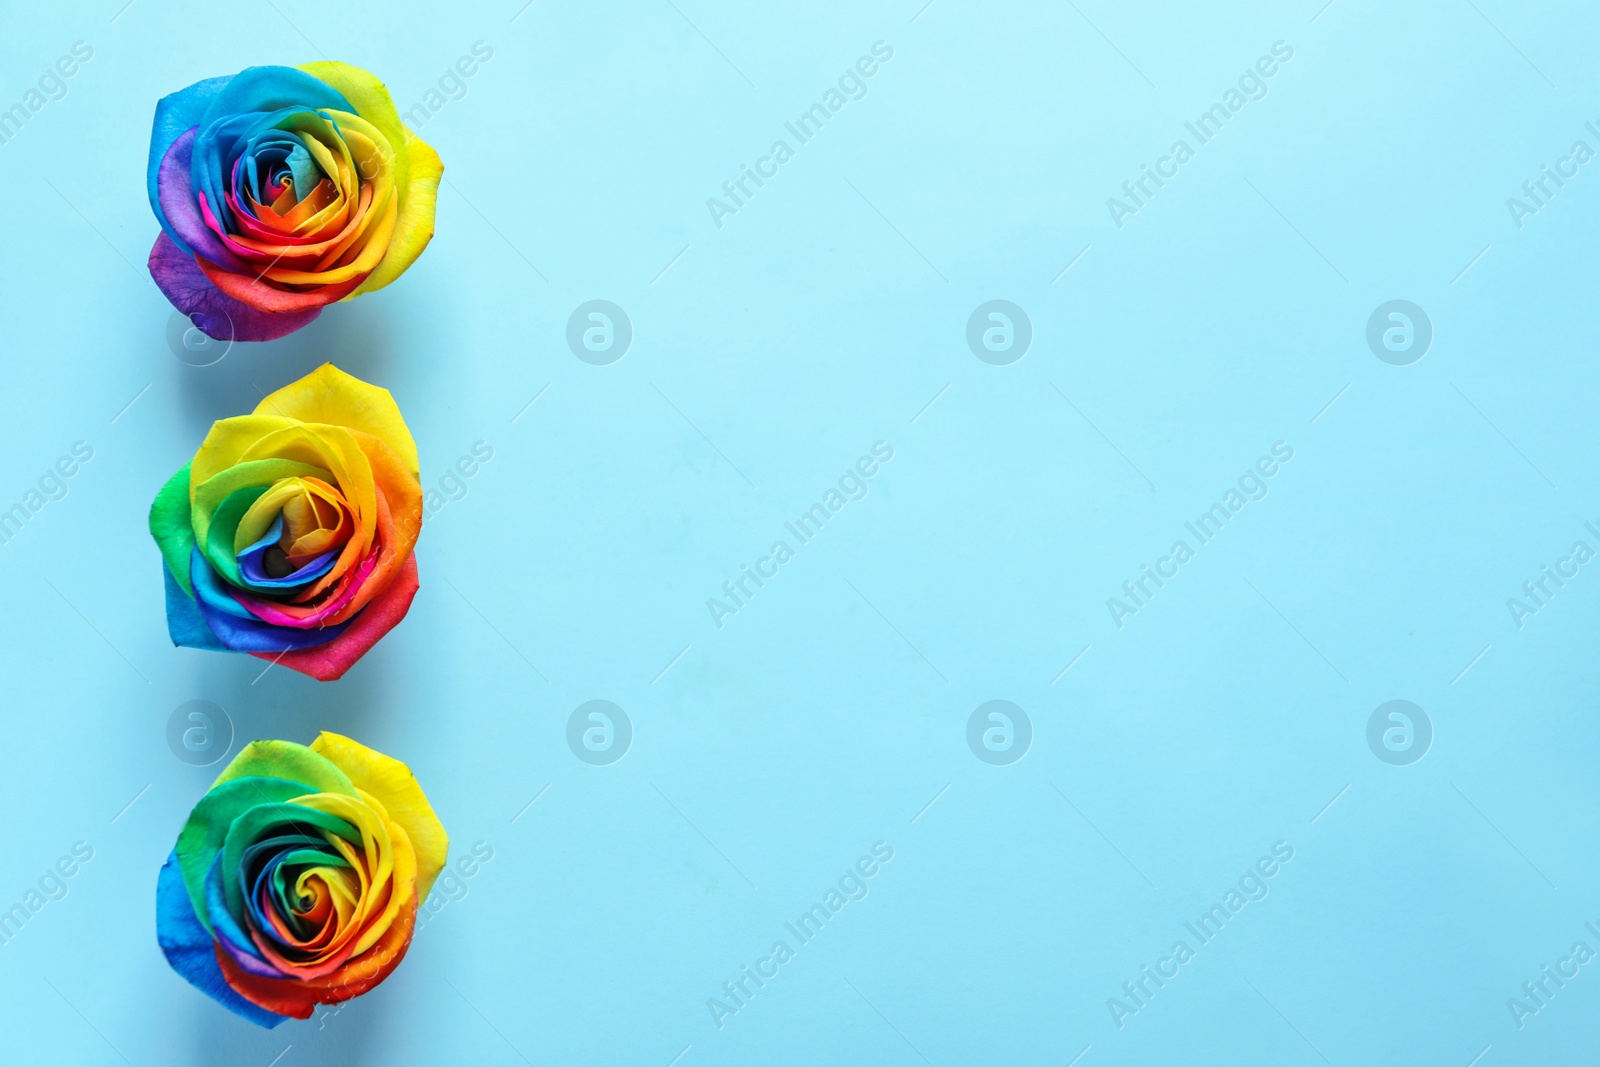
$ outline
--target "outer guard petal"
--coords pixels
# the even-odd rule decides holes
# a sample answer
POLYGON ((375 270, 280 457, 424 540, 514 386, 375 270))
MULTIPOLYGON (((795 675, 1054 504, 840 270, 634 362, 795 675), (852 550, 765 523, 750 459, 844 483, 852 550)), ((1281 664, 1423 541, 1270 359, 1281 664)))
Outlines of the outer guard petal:
POLYGON ((395 280, 421 255, 434 233, 437 192, 444 168, 437 151, 413 136, 409 143, 411 161, 409 184, 403 188, 399 212, 386 256, 366 279, 347 299, 380 289, 395 280))
POLYGON ((363 431, 379 438, 391 447, 414 475, 420 470, 417 447, 389 390, 368 384, 326 363, 301 379, 269 395, 258 404, 254 414, 288 417, 311 423, 325 423, 363 431))
POLYGON ((164 231, 157 239, 148 259, 149 270, 158 287, 171 303, 209 337, 224 341, 270 341, 294 332, 313 321, 321 312, 321 307, 278 313, 262 311, 223 293, 208 279, 193 258, 186 254, 164 231))
POLYGON ((336 62, 316 62, 300 66, 300 70, 315 75, 353 101, 356 112, 383 133, 396 153, 393 175, 399 199, 399 213, 385 258, 345 300, 381 289, 398 278, 420 256, 434 233, 437 189, 443 175, 443 164, 435 150, 416 136, 403 124, 385 86, 367 70, 336 62))
POLYGON ((179 587, 171 571, 165 569, 166 614, 170 638, 176 646, 218 651, 229 651, 211 629, 197 603, 189 593, 179 587))
POLYGON ((158 878, 157 897, 157 938, 159 946, 171 966, 180 976, 231 1011, 263 1027, 273 1028, 287 1017, 262 1008, 241 996, 229 985, 216 958, 212 937, 198 921, 180 873, 174 851, 162 867, 158 878))
POLYGON ((190 464, 185 464, 161 489, 151 507, 148 522, 150 531, 162 553, 166 569, 186 594, 194 596, 188 575, 190 556, 195 543, 190 514, 190 464))
POLYGON ((402 826, 411 840, 417 863, 417 899, 419 904, 426 899, 433 883, 445 864, 449 838, 408 765, 341 735, 323 731, 310 747, 331 761, 348 775, 355 786, 376 798, 386 809, 390 818, 402 826))
POLYGON ((161 164, 171 146, 185 131, 196 127, 212 101, 234 77, 229 75, 204 80, 163 98, 157 103, 147 166, 147 190, 152 209, 163 228, 170 236, 171 230, 160 206, 158 179, 161 164))
POLYGON ((254 776, 274 778, 311 787, 318 791, 354 797, 358 795, 348 777, 332 763, 305 746, 292 742, 277 740, 253 741, 238 753, 213 783, 212 789, 235 779, 254 776))
POLYGON ((258 657, 301 672, 323 681, 331 681, 339 678, 405 616, 419 587, 415 557, 411 556, 387 589, 372 601, 352 620, 347 629, 331 642, 314 648, 277 654, 250 653, 258 657))

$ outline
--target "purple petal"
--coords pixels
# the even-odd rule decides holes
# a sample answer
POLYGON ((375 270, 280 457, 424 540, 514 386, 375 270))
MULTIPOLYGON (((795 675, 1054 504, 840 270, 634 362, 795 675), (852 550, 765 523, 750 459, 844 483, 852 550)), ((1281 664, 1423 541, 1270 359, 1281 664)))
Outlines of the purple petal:
POLYGON ((153 210, 165 230, 169 228, 158 198, 158 170, 171 145, 182 133, 198 124, 212 100, 232 79, 232 74, 199 82, 161 99, 156 106, 147 170, 147 191, 153 210))
POLYGON ((205 223, 191 181, 192 156, 197 134, 194 128, 180 135, 173 143, 160 165, 158 179, 158 196, 169 234, 179 249, 199 256, 232 273, 254 273, 246 263, 233 253, 205 223))
POLYGON ((163 231, 158 237, 148 259, 149 270, 158 287, 171 303, 208 336, 223 341, 270 341, 287 335, 307 325, 320 314, 322 308, 280 313, 266 312, 239 301, 216 288, 191 257, 184 253, 163 231))

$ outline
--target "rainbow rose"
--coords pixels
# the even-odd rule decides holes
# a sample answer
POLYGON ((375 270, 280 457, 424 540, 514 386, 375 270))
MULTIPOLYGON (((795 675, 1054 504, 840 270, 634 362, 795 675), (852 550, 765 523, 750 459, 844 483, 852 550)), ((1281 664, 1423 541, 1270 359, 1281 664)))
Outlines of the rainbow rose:
POLYGON ((157 890, 157 940, 171 967, 191 984, 239 1015, 270 1028, 287 1017, 310 1018, 316 1004, 346 1001, 380 984, 403 958, 414 933, 418 911, 445 863, 448 837, 408 767, 340 735, 323 732, 310 747, 284 741, 255 741, 241 751, 192 810, 159 876, 157 890))
POLYGON ((146 174, 149 199, 162 229, 147 262, 161 292, 206 334, 220 340, 267 341, 308 325, 326 304, 380 289, 400 276, 421 253, 433 234, 437 189, 444 168, 436 152, 406 129, 384 85, 368 72, 339 62, 315 62, 298 67, 262 66, 198 82, 158 101, 146 174))
POLYGON ((390 393, 325 364, 304 378, 264 398, 253 414, 216 421, 193 459, 167 482, 152 504, 148 526, 164 557, 168 629, 175 645, 250 653, 326 681, 338 678, 404 617, 419 586, 413 550, 423 519, 417 448, 390 393))

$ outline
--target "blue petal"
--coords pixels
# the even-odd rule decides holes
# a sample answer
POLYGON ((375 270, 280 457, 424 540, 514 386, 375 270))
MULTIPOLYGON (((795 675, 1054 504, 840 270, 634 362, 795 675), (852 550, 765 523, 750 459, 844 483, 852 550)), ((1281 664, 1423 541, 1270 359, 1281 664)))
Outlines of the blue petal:
POLYGON ((242 997, 227 983, 216 957, 212 940, 196 916, 182 878, 174 851, 162 867, 158 880, 157 905, 157 939, 162 951, 174 971, 198 989, 238 1015, 266 1028, 273 1028, 288 1017, 267 1010, 242 997))
POLYGON ((336 549, 323 553, 281 578, 272 578, 264 570, 263 557, 267 549, 278 544, 282 537, 283 521, 281 511, 267 532, 256 542, 248 546, 236 555, 242 586, 250 591, 271 594, 293 589, 320 577, 332 569, 339 553, 336 549))
MULTIPOLYGON (((247 609, 228 593, 228 584, 215 571, 196 545, 191 552, 190 580, 195 592, 195 599, 209 624, 220 614, 226 614, 242 620, 254 619, 247 609)), ((219 637, 224 636, 221 631, 216 631, 219 637)))
POLYGON ((221 118, 238 114, 275 111, 288 108, 335 109, 355 114, 355 108, 344 96, 321 79, 292 67, 267 65, 247 68, 236 75, 212 97, 209 106, 199 120, 200 125, 207 126, 221 118))
POLYGON ((271 593, 294 589, 321 577, 333 568, 340 553, 336 550, 330 550, 314 558, 295 571, 279 579, 272 578, 265 572, 262 560, 265 550, 240 556, 238 560, 241 577, 245 585, 251 589, 271 593))
POLYGON ((236 555, 242 585, 251 591, 272 594, 304 585, 322 576, 332 569, 339 554, 339 550, 330 550, 315 557, 282 578, 272 578, 265 572, 263 560, 265 552, 281 540, 283 520, 281 512, 275 519, 272 526, 262 538, 236 555))
POLYGON ((217 938, 227 943, 222 947, 228 952, 230 944, 235 951, 230 951, 230 956, 242 970, 257 976, 281 980, 284 976, 261 955, 250 936, 228 909, 223 884, 222 855, 219 851, 207 874, 206 885, 207 909, 217 938))
POLYGON ((335 625, 310 629, 279 626, 262 621, 253 615, 229 593, 226 585, 195 547, 191 557, 191 581, 196 591, 196 604, 205 622, 224 648, 234 651, 274 653, 315 647, 332 641, 351 625, 355 617, 335 625))
POLYGON ((244 69, 216 93, 197 122, 200 128, 192 165, 192 185, 196 194, 204 193, 215 215, 225 223, 232 217, 223 191, 232 182, 230 154, 235 150, 237 138, 261 121, 263 113, 333 109, 355 114, 355 107, 340 93, 320 79, 291 67, 259 66, 244 69))
POLYGON ((147 170, 147 189, 152 208, 164 231, 181 249, 192 255, 192 251, 174 233, 159 204, 158 176, 161 163, 172 145, 185 131, 198 125, 211 103, 232 80, 232 75, 203 80, 161 99, 156 106, 147 170))
POLYGON ((278 542, 282 537, 283 520, 281 510, 265 534, 255 542, 248 546, 237 555, 241 556, 259 550, 263 550, 267 547, 278 542))
POLYGON ((182 588, 168 569, 163 566, 165 582, 167 622, 171 639, 176 646, 222 651, 228 650, 220 642, 205 620, 196 603, 182 588))

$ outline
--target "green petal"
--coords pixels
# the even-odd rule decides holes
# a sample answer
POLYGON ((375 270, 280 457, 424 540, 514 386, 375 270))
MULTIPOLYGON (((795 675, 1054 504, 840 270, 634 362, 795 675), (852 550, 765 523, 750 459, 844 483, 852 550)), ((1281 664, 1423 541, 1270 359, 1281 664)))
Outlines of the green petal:
POLYGON ((246 926, 246 910, 244 894, 239 875, 245 850, 267 835, 268 829, 275 825, 288 824, 300 832, 313 836, 319 830, 342 838, 359 847, 363 844, 360 832, 341 818, 301 805, 284 802, 262 803, 250 807, 236 818, 228 828, 222 852, 223 890, 228 909, 241 926, 246 926))
POLYGON ((313 465, 284 459, 264 459, 239 462, 217 473, 193 490, 193 536, 206 544, 210 543, 209 530, 217 511, 228 497, 238 489, 253 487, 269 487, 280 479, 294 476, 318 478, 331 484, 338 484, 331 472, 313 465))
POLYGON ((190 597, 194 596, 189 573, 190 561, 195 540, 192 522, 189 495, 190 465, 186 463, 160 490, 151 507, 149 515, 149 529, 161 552, 167 569, 190 597))
POLYGON ((352 797, 359 796, 349 777, 333 763, 309 747, 286 741, 270 740, 251 742, 234 758, 213 784, 213 790, 227 782, 250 776, 273 778, 300 783, 309 787, 310 792, 334 793, 352 797))
POLYGON ((178 839, 176 850, 180 872, 196 915, 208 932, 213 928, 206 903, 205 880, 216 855, 222 849, 230 827, 236 819, 253 807, 265 803, 277 803, 318 790, 309 786, 276 778, 246 777, 239 778, 211 790, 193 809, 178 839))
POLYGON ((268 490, 267 486, 252 486, 233 491, 225 498, 212 516, 208 529, 205 553, 213 568, 227 581, 237 586, 243 583, 238 571, 237 558, 234 550, 235 534, 239 523, 252 504, 268 490))

